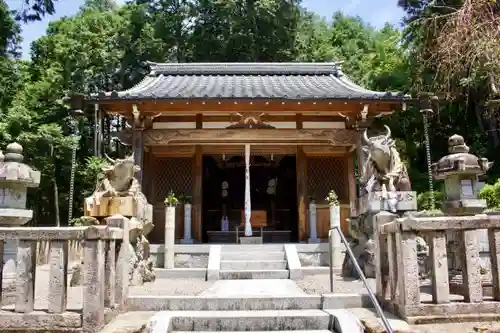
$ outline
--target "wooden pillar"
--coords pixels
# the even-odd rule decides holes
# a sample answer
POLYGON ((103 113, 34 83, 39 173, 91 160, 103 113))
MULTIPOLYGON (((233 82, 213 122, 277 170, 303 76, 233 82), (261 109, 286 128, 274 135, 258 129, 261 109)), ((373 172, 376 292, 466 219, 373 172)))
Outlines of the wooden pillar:
POLYGON ((299 241, 306 241, 308 236, 307 213, 307 189, 308 185, 307 174, 307 159, 302 146, 297 146, 296 165, 297 186, 298 212, 298 235, 299 241))
POLYGON ((144 148, 143 133, 143 129, 139 128, 133 130, 133 147, 134 161, 135 165, 139 166, 140 170, 136 173, 136 177, 140 184, 143 185, 143 179, 144 157, 144 148))
POLYGON ((192 174, 193 172, 193 184, 192 207, 192 230, 194 239, 200 242, 202 241, 202 182, 203 176, 202 153, 202 146, 196 144, 195 149, 192 174))
POLYGON ((354 153, 348 153, 346 162, 347 184, 347 198, 349 199, 350 211, 351 216, 356 216, 356 206, 357 192, 355 174, 354 153))

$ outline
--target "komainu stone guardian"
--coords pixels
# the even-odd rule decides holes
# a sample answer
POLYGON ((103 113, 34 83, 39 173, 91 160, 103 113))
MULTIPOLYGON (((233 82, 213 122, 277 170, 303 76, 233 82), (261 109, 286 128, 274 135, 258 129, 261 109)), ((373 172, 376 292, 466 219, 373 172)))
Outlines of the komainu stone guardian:
POLYGON ((399 153, 396 149, 395 142, 391 137, 391 131, 389 127, 385 125, 386 134, 376 136, 369 138, 366 129, 364 133, 363 138, 365 145, 362 149, 368 154, 362 172, 361 181, 368 193, 381 191, 382 198, 388 200, 391 212, 396 212, 396 191, 411 191, 411 186, 406 167, 401 161, 399 153))
MULTIPOLYGON (((363 149, 367 156, 360 179, 362 185, 366 192, 360 199, 358 216, 350 217, 349 222, 350 233, 355 239, 352 248, 354 254, 364 273, 367 277, 375 277, 375 252, 379 250, 375 248, 374 239, 374 225, 389 223, 407 211, 413 211, 417 209, 416 193, 411 191, 411 184, 406 167, 402 162, 399 153, 396 149, 395 142, 391 137, 391 129, 384 125, 386 133, 369 138, 366 129, 363 135, 365 145, 363 149)), ((346 256, 342 269, 343 276, 359 276, 350 259, 346 256)))
POLYGON ((146 237, 152 230, 154 226, 152 222, 152 207, 148 202, 135 175, 140 169, 134 162, 134 155, 114 160, 106 156, 112 164, 105 167, 98 180, 94 193, 89 197, 85 199, 85 216, 93 217, 112 226, 124 228, 124 223, 128 224, 130 246, 130 270, 129 275, 131 283, 135 285, 154 280, 153 263, 150 257, 149 243, 146 237), (108 217, 122 215, 124 219, 115 219, 108 217))

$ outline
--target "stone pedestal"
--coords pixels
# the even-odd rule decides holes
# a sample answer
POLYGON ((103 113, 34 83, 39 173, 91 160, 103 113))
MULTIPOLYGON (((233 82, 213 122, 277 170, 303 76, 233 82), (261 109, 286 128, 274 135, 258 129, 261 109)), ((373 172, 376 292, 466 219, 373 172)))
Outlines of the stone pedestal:
MULTIPOLYGON (((351 234, 355 239, 355 243, 351 247, 358 262, 364 273, 367 278, 375 278, 375 270, 376 264, 375 259, 377 250, 374 237, 374 229, 378 223, 387 223, 393 220, 397 215, 390 212, 389 197, 384 196, 383 192, 378 191, 365 194, 360 200, 360 215, 350 218, 350 228, 351 234)), ((398 191, 392 194, 392 198, 396 200, 395 204, 396 212, 398 215, 417 210, 417 194, 413 191, 398 191)), ((342 268, 343 276, 358 277, 358 275, 349 259, 346 255, 342 268)))
POLYGON ((318 243, 321 241, 318 239, 317 232, 317 215, 316 204, 312 201, 309 205, 309 236, 308 243, 318 243))
POLYGON ((175 207, 167 206, 165 212, 165 243, 164 264, 164 268, 169 269, 174 268, 175 254, 175 207))
MULTIPOLYGON (((380 211, 390 211, 389 198, 384 196, 384 193, 380 191, 365 194, 360 200, 360 214, 371 212, 372 213, 376 213, 380 211)), ((396 200, 396 211, 400 212, 411 211, 417 211, 417 193, 413 191, 398 191, 393 194, 396 200)))
MULTIPOLYGON (((331 245, 330 253, 332 254, 330 259, 333 267, 336 268, 340 268, 342 264, 342 250, 341 239, 338 230, 332 230, 332 234, 330 236, 329 242, 331 245)), ((340 229, 340 206, 336 205, 329 205, 330 221, 330 229, 336 228, 340 229)))
POLYGON ((188 203, 184 204, 184 237, 181 241, 181 243, 186 244, 193 244, 193 240, 191 235, 192 219, 192 205, 188 203))

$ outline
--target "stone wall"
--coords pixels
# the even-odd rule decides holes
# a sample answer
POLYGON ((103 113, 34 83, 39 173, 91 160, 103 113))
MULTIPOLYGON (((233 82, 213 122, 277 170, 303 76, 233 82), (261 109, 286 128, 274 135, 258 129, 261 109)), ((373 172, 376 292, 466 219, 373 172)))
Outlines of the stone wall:
POLYGON ((297 244, 296 247, 299 259, 302 267, 329 267, 328 248, 328 243, 321 243, 319 244, 297 244))
MULTIPOLYGON (((208 268, 209 244, 201 244, 189 245, 177 244, 175 247, 175 261, 174 268, 208 268)), ((164 264, 164 245, 160 244, 150 244, 150 253, 155 267, 163 268, 164 264)))

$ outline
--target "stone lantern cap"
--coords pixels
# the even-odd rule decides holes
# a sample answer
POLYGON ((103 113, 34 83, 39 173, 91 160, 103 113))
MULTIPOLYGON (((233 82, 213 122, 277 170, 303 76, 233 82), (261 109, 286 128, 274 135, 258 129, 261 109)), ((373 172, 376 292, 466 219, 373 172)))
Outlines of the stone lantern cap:
POLYGON ((458 175, 477 176, 486 173, 494 162, 488 162, 488 158, 481 158, 469 153, 470 148, 466 145, 463 137, 457 134, 454 134, 448 139, 449 155, 444 156, 436 163, 431 165, 433 177, 437 180, 444 179, 451 175, 458 175))
POLYGON ((38 187, 40 180, 40 172, 32 169, 31 167, 23 163, 24 156, 23 155, 23 147, 15 142, 7 145, 4 155, 0 150, 0 188, 5 187, 9 187, 8 184, 29 187, 38 187))

